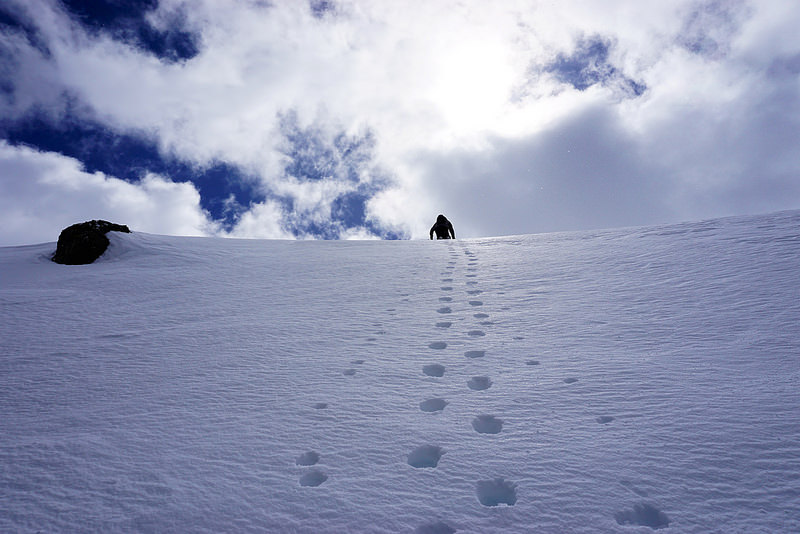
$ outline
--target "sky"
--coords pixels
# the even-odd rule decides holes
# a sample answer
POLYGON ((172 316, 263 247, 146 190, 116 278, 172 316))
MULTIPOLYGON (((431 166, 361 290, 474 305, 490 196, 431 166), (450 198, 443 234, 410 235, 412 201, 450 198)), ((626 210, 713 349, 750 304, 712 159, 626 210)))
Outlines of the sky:
POLYGON ((276 0, 7 0, 0 4, 0 246, 55 241, 61 228, 97 217, 130 226, 132 230, 159 234, 311 239, 424 238, 439 212, 451 219, 459 238, 630 226, 797 209, 800 199, 800 3, 783 0, 671 0, 655 3, 633 1, 437 0, 276 0))

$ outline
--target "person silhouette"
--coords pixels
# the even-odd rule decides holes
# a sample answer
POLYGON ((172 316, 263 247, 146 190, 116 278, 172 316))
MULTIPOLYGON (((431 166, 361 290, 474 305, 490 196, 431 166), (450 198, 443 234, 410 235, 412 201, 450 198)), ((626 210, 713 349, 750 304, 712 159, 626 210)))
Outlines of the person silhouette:
POLYGON ((455 239, 455 234, 453 226, 449 220, 444 215, 440 214, 437 218, 436 223, 430 228, 430 237, 431 241, 435 232, 438 239, 455 239))

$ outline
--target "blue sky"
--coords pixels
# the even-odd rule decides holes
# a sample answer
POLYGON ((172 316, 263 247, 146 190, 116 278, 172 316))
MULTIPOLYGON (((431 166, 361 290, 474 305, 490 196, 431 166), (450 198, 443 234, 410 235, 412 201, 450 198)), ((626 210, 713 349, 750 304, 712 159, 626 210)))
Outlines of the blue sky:
POLYGON ((0 9, 0 246, 54 240, 65 225, 101 217, 151 233, 272 238, 423 238, 438 213, 448 214, 459 236, 467 237, 637 225, 800 208, 800 35, 800 5, 780 0, 675 0, 652 5, 620 0, 604 2, 511 0, 500 2, 441 0, 400 3, 374 0, 197 1, 169 0, 9 0, 0 9))

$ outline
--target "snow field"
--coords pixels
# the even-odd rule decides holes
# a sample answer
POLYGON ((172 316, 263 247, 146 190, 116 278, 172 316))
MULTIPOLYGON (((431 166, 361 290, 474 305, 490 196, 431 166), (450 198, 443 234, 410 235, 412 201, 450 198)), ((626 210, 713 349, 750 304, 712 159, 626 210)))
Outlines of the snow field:
POLYGON ((271 242, 112 234, 112 249, 94 266, 64 267, 46 261, 54 244, 0 249, 0 403, 4 416, 0 421, 0 531, 530 532, 791 532, 800 530, 800 344, 795 328, 800 321, 800 212, 657 227, 443 242, 271 242))

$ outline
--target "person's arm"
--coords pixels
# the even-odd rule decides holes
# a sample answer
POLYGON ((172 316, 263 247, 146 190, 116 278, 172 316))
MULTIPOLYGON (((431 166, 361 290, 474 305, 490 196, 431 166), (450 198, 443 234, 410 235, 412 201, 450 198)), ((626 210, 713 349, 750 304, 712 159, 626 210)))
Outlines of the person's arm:
POLYGON ((430 229, 430 240, 433 240, 433 236, 435 225, 430 229))
POLYGON ((455 234, 454 229, 451 222, 450 224, 449 222, 449 230, 453 240, 454 238, 455 240, 455 234))

